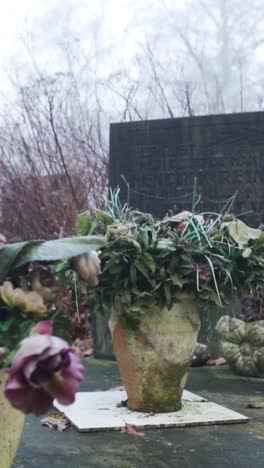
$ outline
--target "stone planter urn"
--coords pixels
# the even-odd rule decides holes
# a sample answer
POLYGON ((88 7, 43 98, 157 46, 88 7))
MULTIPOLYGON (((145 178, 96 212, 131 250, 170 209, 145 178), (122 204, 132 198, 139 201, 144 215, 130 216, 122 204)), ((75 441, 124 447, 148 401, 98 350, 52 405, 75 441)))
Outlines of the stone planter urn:
MULTIPOLYGON (((122 204, 118 197, 119 188, 115 191, 110 188, 110 198, 106 205, 106 211, 97 211, 93 224, 96 232, 104 236, 104 243, 100 248, 99 256, 91 255, 80 258, 75 267, 80 277, 88 286, 86 299, 92 312, 110 319, 109 327, 111 331, 114 352, 128 397, 127 406, 133 410, 150 413, 174 412, 181 409, 181 398, 187 377, 200 326, 198 311, 202 313, 202 306, 206 309, 213 308, 210 314, 214 314, 215 306, 223 308, 228 305, 241 290, 254 289, 263 279, 263 263, 264 234, 261 229, 250 228, 230 214, 205 213, 199 214, 186 211, 176 214, 171 213, 161 220, 154 219, 150 213, 143 213, 122 204)), ((88 215, 88 224, 92 221, 88 215)))
POLYGON ((220 336, 223 355, 232 370, 236 373, 242 376, 264 378, 264 322, 263 320, 247 323, 242 320, 227 316, 223 316, 216 325, 216 329, 220 336))
POLYGON ((119 316, 113 311, 110 321, 114 352, 116 357, 122 380, 128 396, 127 406, 134 411, 160 413, 177 411, 181 409, 181 398, 185 385, 200 326, 200 321, 196 304, 190 297, 185 296, 169 310, 165 307, 161 311, 154 307, 152 312, 148 311, 139 322, 135 323, 128 322, 124 316, 119 316))
POLYGON ((0 369, 0 468, 9 468, 11 465, 15 456, 20 440, 23 428, 25 418, 24 414, 17 410, 12 407, 9 402, 4 395, 4 388, 5 378, 4 371, 0 369))

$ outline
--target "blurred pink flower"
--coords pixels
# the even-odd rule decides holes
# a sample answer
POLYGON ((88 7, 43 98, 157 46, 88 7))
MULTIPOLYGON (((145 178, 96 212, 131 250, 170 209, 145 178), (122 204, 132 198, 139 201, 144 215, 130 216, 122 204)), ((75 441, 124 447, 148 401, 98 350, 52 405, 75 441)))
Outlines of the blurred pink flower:
POLYGON ((209 281, 212 277, 212 273, 210 269, 203 267, 204 266, 200 263, 198 263, 197 265, 196 263, 196 268, 199 273, 200 280, 201 279, 207 281, 209 281))
POLYGON ((30 335, 40 334, 41 335, 51 335, 53 330, 53 322, 50 320, 46 320, 38 323, 31 329, 31 331, 30 335))
POLYGON ((205 269, 200 271, 199 275, 202 280, 208 281, 212 278, 212 274, 210 270, 209 269, 205 269))
POLYGON ((14 407, 25 413, 33 413, 37 415, 43 414, 48 411, 52 404, 54 399, 57 399, 61 404, 66 405, 73 403, 75 399, 75 394, 83 377, 84 370, 79 358, 71 347, 63 339, 45 334, 35 334, 24 339, 21 343, 20 348, 14 357, 11 367, 6 370, 7 375, 7 379, 5 387, 5 395, 12 405, 14 407))

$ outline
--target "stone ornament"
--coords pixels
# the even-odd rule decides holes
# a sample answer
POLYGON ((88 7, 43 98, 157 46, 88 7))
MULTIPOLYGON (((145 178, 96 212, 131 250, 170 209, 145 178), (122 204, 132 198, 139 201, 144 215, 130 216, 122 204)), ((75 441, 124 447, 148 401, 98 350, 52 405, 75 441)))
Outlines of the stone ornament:
POLYGON ((242 320, 223 315, 216 325, 216 329, 220 336, 223 355, 229 365, 237 374, 248 377, 257 377, 264 378, 264 320, 256 321, 251 323, 247 323, 242 320))

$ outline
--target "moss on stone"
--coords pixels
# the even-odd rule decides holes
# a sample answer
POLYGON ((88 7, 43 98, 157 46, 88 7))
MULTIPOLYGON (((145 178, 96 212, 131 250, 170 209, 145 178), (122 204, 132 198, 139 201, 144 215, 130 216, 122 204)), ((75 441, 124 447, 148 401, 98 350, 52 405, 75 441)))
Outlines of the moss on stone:
POLYGON ((140 407, 134 409, 128 398, 128 406, 131 410, 136 409, 136 411, 161 413, 166 412, 172 412, 180 410, 182 406, 181 402, 181 398, 189 368, 189 363, 179 364, 166 364, 162 361, 163 366, 159 368, 154 368, 150 359, 148 364, 144 358, 144 368, 142 372, 142 401, 140 407))

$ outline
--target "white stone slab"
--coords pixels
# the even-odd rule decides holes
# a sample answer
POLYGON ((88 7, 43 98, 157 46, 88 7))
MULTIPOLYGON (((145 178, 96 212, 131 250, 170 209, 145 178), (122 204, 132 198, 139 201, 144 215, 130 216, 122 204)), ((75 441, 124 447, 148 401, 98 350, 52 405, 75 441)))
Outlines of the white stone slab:
POLYGON ((203 398, 188 391, 184 391, 182 400, 183 406, 180 411, 171 413, 148 414, 132 411, 122 405, 120 408, 120 403, 126 400, 127 396, 124 390, 116 391, 94 392, 81 392, 77 393, 75 402, 69 406, 63 406, 56 402, 53 405, 64 414, 79 431, 86 432, 117 430, 124 428, 128 424, 141 429, 146 428, 181 427, 201 425, 205 425, 226 424, 244 422, 248 421, 247 417, 214 403, 210 402, 203 398))
POLYGON ((208 400, 206 399, 186 390, 184 390, 182 396, 182 401, 197 401, 204 402, 208 400))

